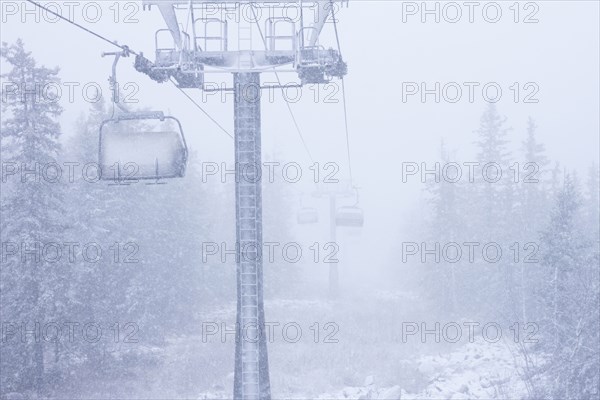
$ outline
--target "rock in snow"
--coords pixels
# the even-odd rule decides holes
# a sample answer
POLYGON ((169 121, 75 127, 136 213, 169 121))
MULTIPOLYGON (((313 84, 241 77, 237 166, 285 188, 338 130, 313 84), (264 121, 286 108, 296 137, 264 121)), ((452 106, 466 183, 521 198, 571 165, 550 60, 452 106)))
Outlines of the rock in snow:
POLYGON ((380 400, 400 400, 402 397, 402 389, 398 386, 394 386, 381 392, 377 398, 380 400))

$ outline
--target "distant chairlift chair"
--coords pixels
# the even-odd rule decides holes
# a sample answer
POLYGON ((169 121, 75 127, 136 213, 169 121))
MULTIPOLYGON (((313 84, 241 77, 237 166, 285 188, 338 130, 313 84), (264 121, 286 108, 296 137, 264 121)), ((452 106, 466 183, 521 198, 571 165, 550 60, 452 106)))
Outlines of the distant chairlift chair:
POLYGON ((364 221, 364 216, 363 211, 359 207, 353 206, 343 206, 337 210, 335 219, 337 227, 354 227, 356 228, 363 227, 364 221))
POLYGON ((336 226, 341 227, 361 228, 364 224, 364 214, 362 209, 358 207, 358 189, 355 188, 356 192, 356 203, 352 206, 343 206, 337 209, 335 218, 336 226))
POLYGON ((302 207, 297 214, 297 223, 302 225, 307 224, 311 224, 318 223, 319 218, 318 217, 318 212, 316 208, 310 207, 302 207))

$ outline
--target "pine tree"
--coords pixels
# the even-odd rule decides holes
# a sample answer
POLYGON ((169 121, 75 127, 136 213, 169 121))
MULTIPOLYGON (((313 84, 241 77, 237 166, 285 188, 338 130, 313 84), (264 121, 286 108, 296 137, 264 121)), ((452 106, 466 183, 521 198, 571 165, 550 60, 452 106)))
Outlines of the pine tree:
POLYGON ((598 165, 594 163, 590 167, 588 172, 587 189, 585 205, 585 216, 587 223, 587 227, 592 237, 598 237, 600 233, 600 201, 599 197, 600 187, 600 175, 598 165))
POLYGON ((598 342, 598 255, 592 240, 581 231, 582 222, 581 213, 582 199, 576 178, 566 173, 564 183, 556 198, 556 203, 549 226, 542 234, 543 264, 547 269, 548 276, 540 299, 545 309, 543 350, 551 355, 547 371, 553 384, 548 389, 553 398, 575 399, 591 398, 598 393, 598 385, 597 376, 599 351, 597 346, 598 342))
MULTIPOLYGON (((429 223, 429 231, 432 233, 428 239, 429 243, 438 243, 442 246, 447 243, 455 242, 462 243, 463 239, 459 233, 463 233, 464 224, 460 217, 465 198, 461 195, 467 188, 458 182, 451 182, 447 179, 441 179, 439 183, 428 179, 426 189, 432 214, 429 223)), ((425 278, 430 289, 433 283, 437 289, 430 292, 431 297, 439 299, 438 307, 445 307, 445 313, 453 313, 458 312, 457 307, 458 298, 457 294, 463 282, 459 282, 458 269, 459 265, 444 262, 429 266, 430 273, 425 278), (443 296, 438 295, 443 292, 443 296)), ((456 161, 447 149, 443 140, 440 147, 441 166, 446 165, 456 161)))
MULTIPOLYGON (((69 269, 62 262, 54 263, 39 250, 45 245, 60 243, 64 228, 62 201, 62 185, 44 172, 44 168, 56 162, 60 148, 59 139, 61 130, 57 120, 63 110, 57 102, 45 98, 39 88, 47 84, 59 84, 58 70, 37 65, 30 53, 26 52, 22 41, 18 40, 14 45, 3 44, 0 54, 11 70, 1 76, 8 84, 3 86, 3 112, 7 115, 2 122, 1 135, 3 142, 3 162, 15 162, 21 172, 35 169, 34 173, 17 175, 10 188, 11 193, 3 193, 2 220, 2 241, 16 243, 23 249, 33 249, 34 253, 3 262, 1 271, 2 295, 0 302, 3 320, 26 325, 31 330, 37 322, 43 328, 48 321, 59 321, 69 307, 66 297, 69 269)), ((18 338, 2 348, 1 365, 2 373, 0 385, 3 391, 33 391, 42 394, 47 388, 44 382, 47 344, 37 332, 22 340, 18 338)))
POLYGON ((506 118, 500 116, 494 103, 490 103, 481 118, 479 129, 475 132, 479 135, 476 144, 478 149, 477 158, 480 170, 491 163, 495 163, 500 166, 503 179, 497 182, 493 182, 495 179, 493 166, 487 170, 485 179, 477 174, 476 186, 480 192, 478 196, 483 214, 482 223, 488 238, 493 238, 494 234, 500 232, 503 221, 502 215, 504 210, 509 209, 512 205, 507 203, 505 197, 506 193, 504 184, 508 178, 508 170, 510 154, 507 148, 508 143, 507 134, 509 129, 505 127, 506 118))
MULTIPOLYGON (((500 115, 495 105, 491 103, 482 115, 477 133, 478 139, 475 143, 477 147, 477 159, 481 173, 476 175, 475 182, 469 186, 471 193, 471 207, 469 219, 472 223, 472 236, 475 242, 480 243, 480 249, 487 243, 496 243, 505 250, 514 241, 512 221, 515 215, 515 185, 513 176, 514 172, 510 170, 512 156, 508 148, 508 132, 510 128, 505 127, 507 118, 500 115)), ((476 311, 493 312, 497 318, 506 317, 513 314, 516 297, 514 290, 514 264, 510 262, 509 257, 502 257, 499 262, 493 263, 483 260, 477 264, 477 272, 473 271, 473 281, 470 286, 480 288, 480 299, 487 307, 478 306, 476 311)))
MULTIPOLYGON (((66 205, 70 211, 68 216, 71 222, 71 227, 67 232, 69 239, 80 243, 78 256, 73 266, 72 288, 70 292, 73 304, 71 319, 82 324, 91 322, 100 326, 106 330, 117 322, 122 326, 128 321, 122 310, 127 308, 127 290, 137 265, 122 262, 126 256, 124 248, 128 243, 134 242, 133 237, 122 229, 122 222, 131 208, 125 187, 111 190, 105 182, 98 180, 98 169, 93 167, 98 163, 98 130, 102 121, 109 117, 103 100, 92 104, 89 114, 80 118, 76 125, 75 133, 68 142, 63 156, 66 161, 74 164, 74 180, 68 183, 71 187, 65 198, 66 205), (83 246, 93 246, 102 252, 98 260, 89 261, 81 253, 83 246)), ((92 343, 88 341, 80 340, 68 344, 70 353, 76 358, 84 360, 86 368, 77 369, 81 375, 90 370, 96 379, 107 371, 115 373, 119 371, 118 366, 109 356, 116 346, 110 334, 104 334, 99 342, 92 343), (113 368, 105 368, 110 364, 113 368)))
MULTIPOLYGON (((545 146, 537 140, 537 127, 533 119, 528 117, 526 137, 522 144, 524 159, 519 165, 519 182, 520 186, 519 217, 518 221, 520 225, 515 237, 522 246, 528 243, 535 243, 540 232, 547 223, 547 216, 549 212, 548 198, 545 189, 548 179, 549 172, 547 167, 550 163, 545 154, 545 146)), ((520 317, 523 322, 527 321, 530 309, 533 305, 530 298, 531 289, 535 287, 536 282, 543 278, 544 274, 540 268, 539 264, 520 262, 519 273, 520 311, 515 313, 515 317, 520 317)))
POLYGON ((527 132, 527 136, 523 144, 523 148, 525 159, 520 172, 524 198, 522 205, 523 209, 523 215, 524 229, 532 233, 536 233, 542 227, 545 222, 543 217, 546 213, 546 199, 544 193, 544 183, 546 182, 547 168, 549 161, 545 155, 545 146, 537 140, 536 135, 537 127, 531 116, 528 120, 527 132))

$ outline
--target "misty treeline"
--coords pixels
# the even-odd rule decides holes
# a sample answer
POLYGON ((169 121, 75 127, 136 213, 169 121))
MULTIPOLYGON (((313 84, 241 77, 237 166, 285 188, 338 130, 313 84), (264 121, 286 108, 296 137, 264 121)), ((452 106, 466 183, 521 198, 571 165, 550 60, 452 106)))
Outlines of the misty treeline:
MULTIPOLYGON (((15 45, 3 44, 1 56, 10 68, 2 77, 3 81, 17 84, 19 89, 4 93, 1 139, 2 162, 4 171, 1 194, 1 220, 2 262, 0 272, 0 304, 3 327, 0 363, 1 394, 16 392, 50 396, 68 392, 70 385, 107 381, 123 376, 135 379, 137 371, 162 362, 161 353, 154 350, 165 345, 165 337, 201 332, 201 318, 198 303, 209 306, 235 301, 235 259, 231 253, 235 246, 234 179, 220 180, 218 176, 203 183, 198 157, 191 153, 185 178, 171 180, 163 185, 111 185, 96 179, 98 152, 98 130, 101 122, 112 115, 112 107, 102 100, 91 105, 89 112, 81 117, 66 140, 58 120, 62 110, 58 102, 42 101, 26 88, 37 83, 59 82, 59 70, 38 65, 19 40, 15 45), (223 250, 203 261, 203 243, 215 243, 229 254, 222 261, 223 250), (62 179, 54 180, 56 169, 43 167, 55 164, 62 168, 62 179), (27 168, 38 173, 21 173, 27 168)), ((272 211, 264 214, 265 240, 290 241, 286 220, 275 220, 275 215, 290 215, 288 190, 276 183, 264 186, 264 200, 272 211)), ((287 291, 297 268, 288 264, 267 266, 271 292, 287 291)))
MULTIPOLYGON (((520 373, 532 398, 578 399, 592 398, 599 393, 599 244, 599 186, 598 165, 591 165, 587 176, 581 177, 547 157, 543 142, 546 130, 538 128, 531 117, 522 129, 513 129, 494 104, 490 104, 482 115, 478 130, 471 135, 476 156, 470 159, 459 159, 449 143, 442 143, 437 180, 434 174, 424 176, 423 241, 417 257, 420 264, 423 295, 439 313, 436 318, 443 321, 477 321, 497 323, 505 329, 504 336, 515 343, 526 363, 520 373), (434 250, 436 242, 440 249, 429 254, 423 249, 434 250), (462 168, 462 177, 458 178, 456 164, 462 168), (469 162, 473 169, 469 176, 469 162)), ((563 132, 567 142, 569 132, 563 132)))

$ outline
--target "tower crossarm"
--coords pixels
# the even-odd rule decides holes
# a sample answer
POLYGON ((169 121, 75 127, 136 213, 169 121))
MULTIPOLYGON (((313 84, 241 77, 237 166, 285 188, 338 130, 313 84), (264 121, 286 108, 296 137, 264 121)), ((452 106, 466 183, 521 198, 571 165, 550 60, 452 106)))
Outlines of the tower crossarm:
POLYGON ((200 7, 210 5, 220 5, 225 6, 247 4, 258 5, 286 7, 292 4, 303 7, 315 9, 316 15, 311 25, 306 27, 311 29, 309 41, 309 46, 315 46, 326 21, 331 13, 331 9, 334 3, 342 4, 347 2, 347 0, 280 0, 260 0, 258 1, 250 0, 148 0, 142 0, 143 9, 149 9, 153 6, 157 6, 171 31, 174 39, 176 43, 181 43, 181 39, 179 32, 177 17, 175 13, 175 9, 183 9, 196 6, 200 7))

